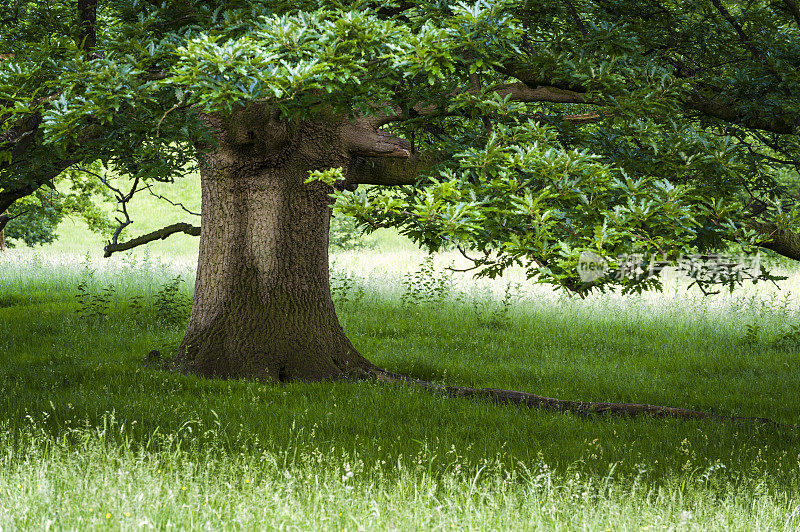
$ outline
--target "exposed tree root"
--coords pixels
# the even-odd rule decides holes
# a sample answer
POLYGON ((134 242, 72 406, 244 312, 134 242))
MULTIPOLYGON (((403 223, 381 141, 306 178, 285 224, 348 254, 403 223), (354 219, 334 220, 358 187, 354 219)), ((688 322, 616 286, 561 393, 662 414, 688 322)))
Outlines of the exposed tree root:
POLYGON ((473 388, 461 386, 438 384, 377 368, 371 368, 370 375, 380 381, 391 383, 404 383, 423 388, 433 392, 445 394, 454 397, 470 397, 483 398, 501 404, 512 404, 560 412, 570 412, 578 414, 603 414, 633 417, 645 415, 658 418, 705 419, 734 423, 759 423, 785 428, 796 428, 796 426, 777 422, 770 419, 757 417, 722 416, 701 411, 672 407, 632 403, 587 402, 556 399, 525 392, 490 388, 473 388))
MULTIPOLYGON (((496 403, 517 405, 557 412, 569 412, 581 415, 611 415, 631 417, 648 416, 656 418, 702 419, 731 423, 747 423, 764 424, 782 428, 797 429, 796 425, 782 423, 766 418, 759 417, 725 416, 696 410, 647 404, 575 401, 546 397, 527 392, 490 388, 473 388, 462 386, 439 384, 415 378, 370 365, 360 373, 360 378, 372 379, 391 384, 406 384, 425 389, 434 393, 440 393, 453 397, 478 398, 486 399, 496 403)), ((141 361, 145 367, 170 371, 182 371, 172 361, 164 359, 159 351, 153 350, 141 361)))

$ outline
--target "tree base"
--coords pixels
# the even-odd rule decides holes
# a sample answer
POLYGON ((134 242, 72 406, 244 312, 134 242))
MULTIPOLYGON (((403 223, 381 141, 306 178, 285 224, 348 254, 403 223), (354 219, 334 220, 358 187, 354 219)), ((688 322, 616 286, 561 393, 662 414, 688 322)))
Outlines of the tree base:
POLYGON ((294 381, 331 381, 345 379, 362 378, 371 368, 371 364, 357 352, 338 325, 334 326, 292 330, 286 326, 260 328, 254 323, 239 329, 224 321, 221 325, 198 330, 190 330, 185 337, 172 364, 181 371, 208 378, 243 379, 279 383, 294 381), (285 334, 275 334, 274 329, 289 331, 285 334), (243 335, 242 331, 252 331, 243 335))

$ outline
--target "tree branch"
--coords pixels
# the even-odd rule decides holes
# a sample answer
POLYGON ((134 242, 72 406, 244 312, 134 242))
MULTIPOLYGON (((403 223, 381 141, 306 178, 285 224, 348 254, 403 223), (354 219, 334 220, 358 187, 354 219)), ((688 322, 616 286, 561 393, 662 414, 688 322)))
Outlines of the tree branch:
POLYGON ((572 115, 560 115, 552 117, 553 118, 564 120, 571 123, 580 125, 583 124, 595 123, 605 118, 612 116, 614 112, 608 111, 603 112, 595 112, 572 115))
POLYGON ((726 122, 742 125, 746 127, 781 134, 793 134, 798 126, 798 120, 791 122, 780 116, 773 116, 769 118, 765 118, 758 116, 745 116, 738 111, 736 105, 729 101, 707 97, 696 92, 688 97, 686 101, 687 106, 705 115, 719 119, 726 122))
POLYGON ((494 91, 502 97, 508 96, 512 101, 527 102, 580 103, 594 103, 586 100, 583 94, 570 90, 562 89, 551 86, 539 85, 532 88, 528 84, 521 82, 499 85, 487 90, 494 91))
POLYGON ((340 132, 342 139, 352 155, 366 157, 410 158, 412 154, 413 148, 410 142, 384 131, 376 130, 373 126, 374 120, 370 119, 344 123, 340 132))
POLYGON ((91 54, 97 44, 96 23, 97 25, 97 0, 78 0, 79 38, 78 45, 85 51, 87 55, 91 54))
MULTIPOLYGON (((488 93, 494 92, 503 98, 508 97, 513 101, 528 103, 540 102, 559 103, 577 103, 592 104, 596 103, 585 99, 582 93, 572 90, 560 88, 555 86, 538 84, 532 87, 524 82, 515 82, 496 85, 484 90, 488 93)), ((418 104, 411 108, 411 114, 405 114, 399 106, 392 106, 392 112, 380 114, 369 119, 370 123, 373 127, 379 127, 392 122, 407 120, 413 118, 439 115, 444 116, 446 111, 435 105, 426 105, 418 104)), ((474 88, 465 92, 474 93, 483 90, 474 88)))
POLYGON ((151 195, 170 204, 170 205, 181 208, 185 212, 191 215, 196 216, 201 216, 201 214, 193 211, 189 209, 181 202, 174 202, 166 197, 155 192, 152 187, 153 184, 147 183, 145 187, 151 195))
POLYGON ((768 239, 759 244, 760 247, 771 250, 783 256, 791 259, 800 261, 800 233, 788 230, 778 228, 777 224, 773 223, 759 222, 753 222, 751 226, 768 239))
POLYGON ((114 252, 126 251, 153 241, 166 238, 175 233, 182 232, 189 235, 196 236, 200 235, 201 228, 187 223, 177 223, 122 243, 113 243, 109 242, 104 249, 104 257, 108 259, 114 252))
POLYGON ((583 36, 588 38, 589 34, 587 29, 579 15, 573 3, 567 0, 566 3, 572 17, 583 36))
POLYGON ((7 130, 0 134, 0 149, 10 149, 12 162, 17 159, 34 143, 37 131, 42 122, 42 117, 40 113, 36 113, 21 119, 15 124, 7 130))
POLYGON ((390 159, 379 157, 354 157, 347 169, 346 178, 346 185, 353 185, 366 184, 392 186, 413 185, 418 181, 420 175, 436 164, 436 158, 430 155, 422 156, 413 155, 405 159, 397 158, 390 159))
MULTIPOLYGON (((0 163, 0 173, 5 180, 7 175, 11 178, 0 185, 0 212, 6 211, 15 201, 34 192, 44 185, 50 182, 62 172, 79 161, 76 158, 59 159, 54 162, 39 163, 34 166, 30 165, 31 160, 37 160, 35 150, 44 148, 36 142, 39 128, 42 122, 42 115, 37 112, 20 119, 10 128, 0 133, 0 150, 8 150, 10 154, 10 160, 0 163), (17 169, 20 165, 24 168, 26 164, 30 166, 25 171, 20 173, 17 169)), ((75 144, 64 151, 71 152, 75 148, 95 138, 99 132, 96 126, 87 126, 75 144)), ((53 98, 47 97, 35 102, 41 104, 53 98)))
MULTIPOLYGON (((704 115, 719 119, 729 123, 739 124, 745 127, 781 134, 793 134, 800 125, 800 121, 791 113, 774 114, 768 117, 758 116, 746 116, 738 110, 738 105, 734 102, 717 97, 706 96, 695 90, 684 102, 688 107, 704 115)), ((519 80, 518 89, 510 88, 512 92, 517 91, 515 96, 521 98, 517 101, 547 101, 559 103, 586 103, 598 105, 603 105, 599 102, 583 101, 586 88, 579 85, 555 83, 551 80, 536 79, 527 72, 523 64, 512 64, 500 69, 501 73, 519 80), (545 95, 551 99, 536 100, 535 95, 545 95)))
POLYGON ((783 0, 787 7, 791 13, 799 29, 800 27, 800 8, 798 8, 798 5, 795 0, 783 0))
MULTIPOLYGON (((735 32, 744 45, 751 54, 755 60, 759 61, 773 77, 781 83, 784 77, 777 71, 772 63, 767 56, 762 53, 756 46, 733 15, 726 9, 721 0, 711 0, 712 3, 723 18, 733 27, 735 32)), ((790 96, 789 90, 786 90, 786 95, 790 96)))

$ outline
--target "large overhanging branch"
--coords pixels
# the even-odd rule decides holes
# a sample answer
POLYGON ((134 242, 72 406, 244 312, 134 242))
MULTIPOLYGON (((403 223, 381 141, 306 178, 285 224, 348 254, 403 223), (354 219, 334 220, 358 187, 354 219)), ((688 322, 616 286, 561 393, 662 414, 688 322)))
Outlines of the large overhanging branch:
POLYGON ((367 118, 351 122, 347 122, 343 124, 340 134, 344 144, 352 155, 365 157, 398 158, 406 159, 412 156, 413 146, 406 140, 395 136, 388 132, 377 130, 374 126, 374 119, 367 118))
MULTIPOLYGON (((710 96, 694 90, 684 101, 686 107, 701 114, 727 122, 741 125, 745 127, 780 134, 796 134, 800 129, 800 121, 791 113, 775 113, 765 117, 742 112, 737 102, 719 95, 710 96)), ((602 102, 581 100, 588 88, 575 84, 566 84, 534 78, 526 69, 523 64, 501 67, 500 72, 516 79, 520 82, 506 86, 515 100, 532 102, 537 101, 549 101, 559 103, 589 103, 602 106, 602 102), (553 98, 536 100, 535 96, 542 96, 553 98), (528 87, 526 91, 520 86, 528 87)))
POLYGON ((531 86, 522 82, 503 84, 488 89, 488 92, 493 92, 504 98, 508 96, 509 100, 527 103, 541 102, 558 103, 596 103, 586 99, 583 93, 551 86, 541 85, 531 86))
POLYGON ((389 186, 412 185, 417 183, 419 176, 423 174, 435 164, 435 158, 429 155, 422 156, 414 154, 406 158, 356 157, 352 159, 346 174, 346 185, 355 185, 364 184, 389 186))
POLYGON ((766 240, 759 244, 760 247, 771 250, 783 256, 791 259, 800 261, 800 233, 780 228, 774 223, 759 222, 755 222, 751 224, 758 232, 765 236, 766 240))
POLYGON ((24 185, 10 189, 10 190, 3 189, 0 193, 0 212, 4 212, 14 204, 17 200, 29 195, 37 190, 41 184, 37 186, 33 185, 24 185))
POLYGON ((780 134, 795 134, 800 128, 800 121, 796 119, 792 122, 788 121, 783 115, 774 115, 767 118, 759 116, 747 116, 740 112, 735 103, 722 98, 708 97, 695 92, 685 102, 688 107, 703 114, 729 123, 738 124, 751 129, 755 129, 780 134))
MULTIPOLYGON (((41 187, 49 183, 62 172, 75 163, 75 160, 67 159, 57 161, 53 164, 44 168, 37 169, 32 180, 9 185, 4 185, 0 191, 0 212, 3 212, 10 208, 16 201, 35 192, 41 187)), ((9 171, 6 167, 0 166, 0 173, 9 171)))
POLYGON ((421 156, 415 152, 412 144, 405 139, 395 136, 388 132, 377 129, 379 122, 373 117, 366 117, 350 122, 344 122, 339 133, 352 158, 345 175, 345 187, 366 184, 390 186, 415 184, 420 174, 435 164, 435 158, 431 155, 421 156))
POLYGON ((184 222, 171 225, 150 233, 141 236, 122 243, 110 243, 104 247, 104 257, 109 258, 115 252, 126 251, 159 239, 163 240, 175 233, 183 233, 194 236, 199 236, 202 228, 184 222))
MULTIPOLYGON (((31 161, 37 161, 36 150, 45 150, 37 141, 42 120, 41 114, 37 112, 19 119, 12 127, 0 133, 0 150, 8 151, 10 159, 0 164, 0 177, 3 181, 0 185, 0 212, 7 210, 15 201, 33 193, 41 187, 49 183, 62 172, 79 161, 77 159, 67 158, 55 160, 33 166, 31 161)), ((100 134, 97 126, 86 126, 73 146, 77 147, 95 138, 100 134)), ((53 98, 49 97, 35 102, 41 104, 53 98)), ((74 151, 67 148, 67 152, 74 151)))

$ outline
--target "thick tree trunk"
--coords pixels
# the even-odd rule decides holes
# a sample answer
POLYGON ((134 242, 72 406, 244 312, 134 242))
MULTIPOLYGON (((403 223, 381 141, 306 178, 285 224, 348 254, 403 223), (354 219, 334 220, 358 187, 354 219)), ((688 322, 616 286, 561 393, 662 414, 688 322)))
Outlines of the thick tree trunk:
POLYGON ((203 376, 277 381, 298 380, 321 380, 362 375, 370 365, 351 344, 339 323, 330 293, 328 263, 328 234, 331 209, 330 187, 322 183, 304 184, 318 154, 332 164, 343 158, 329 142, 324 135, 301 131, 293 132, 291 142, 279 134, 277 139, 262 123, 259 130, 243 130, 238 123, 220 135, 220 145, 205 160, 201 170, 202 196, 202 225, 195 295, 188 329, 175 362, 183 369, 203 376))

